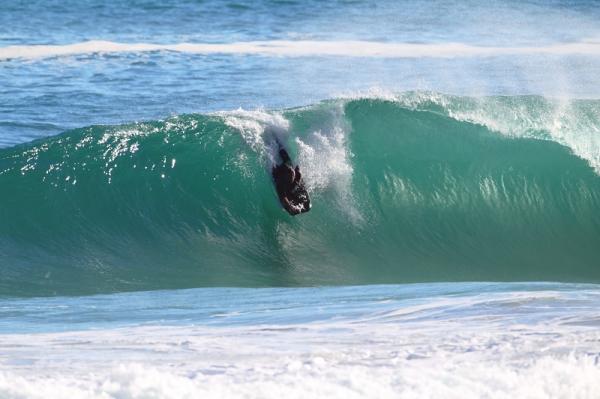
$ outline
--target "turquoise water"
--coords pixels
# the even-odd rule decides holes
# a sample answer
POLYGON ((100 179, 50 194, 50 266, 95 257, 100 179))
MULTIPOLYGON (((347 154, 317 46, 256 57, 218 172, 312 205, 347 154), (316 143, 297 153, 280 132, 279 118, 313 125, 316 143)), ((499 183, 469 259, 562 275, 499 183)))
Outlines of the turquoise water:
POLYGON ((0 399, 133 399, 326 397, 331 398, 595 398, 600 397, 599 270, 600 238, 600 9, 594 1, 330 1, 123 1, 107 3, 98 0, 26 2, 8 0, 0 8, 0 399), (277 140, 284 142, 301 169, 312 199, 312 212, 292 218, 280 208, 269 174, 277 140))
POLYGON ((59 333, 67 331, 84 331, 147 326, 202 326, 211 328, 276 326, 280 328, 328 323, 344 325, 368 321, 377 324, 393 324, 399 321, 416 324, 437 321, 447 323, 456 322, 460 319, 489 318, 500 324, 509 321, 525 325, 534 324, 541 320, 559 325, 591 324, 597 326, 600 321, 593 312, 600 298, 596 284, 525 283, 433 283, 427 284, 382 285, 331 287, 269 288, 209 288, 149 291, 79 297, 12 298, 4 301, 0 312, 3 330, 8 333, 59 333))
MULTIPOLYGON (((412 92, 394 100, 366 99, 329 101, 298 109, 267 112, 236 111, 211 115, 189 114, 154 122, 84 128, 0 151, 0 186, 5 194, 0 200, 2 248, 6 265, 1 291, 10 295, 84 294, 139 289, 185 288, 204 286, 286 286, 389 283, 433 281, 556 281, 599 282, 600 179, 593 167, 594 153, 573 154, 568 136, 544 124, 560 105, 539 97, 488 98, 481 100, 412 92), (301 165, 316 206, 302 218, 289 218, 280 208, 268 173, 275 150, 271 136, 280 136, 301 165), (517 124, 511 136, 466 119, 503 108, 526 112, 536 130, 517 124), (550 138, 560 135, 563 146, 550 138)), ((584 114, 593 128, 597 122, 598 101, 588 100, 573 104, 568 118, 584 114)), ((502 124, 504 115, 486 115, 502 124)), ((562 129, 585 129, 577 125, 562 129)))

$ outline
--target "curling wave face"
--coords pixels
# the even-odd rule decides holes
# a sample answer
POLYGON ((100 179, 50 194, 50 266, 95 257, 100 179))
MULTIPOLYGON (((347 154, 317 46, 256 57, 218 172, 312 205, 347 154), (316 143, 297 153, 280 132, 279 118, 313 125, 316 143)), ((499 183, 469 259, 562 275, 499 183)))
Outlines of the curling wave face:
POLYGON ((178 116, 165 120, 114 126, 91 126, 0 151, 0 237, 0 294, 21 296, 88 293, 205 286, 283 286, 396 282, 483 280, 521 280, 600 281, 597 261, 600 251, 599 102, 590 100, 562 101, 530 96, 474 98, 446 96, 434 93, 405 93, 387 98, 351 98, 332 100, 301 108, 278 111, 236 111, 178 116), (274 151, 271 138, 275 136, 287 142, 293 157, 299 162, 313 200, 313 211, 293 219, 279 208, 269 173, 274 151))

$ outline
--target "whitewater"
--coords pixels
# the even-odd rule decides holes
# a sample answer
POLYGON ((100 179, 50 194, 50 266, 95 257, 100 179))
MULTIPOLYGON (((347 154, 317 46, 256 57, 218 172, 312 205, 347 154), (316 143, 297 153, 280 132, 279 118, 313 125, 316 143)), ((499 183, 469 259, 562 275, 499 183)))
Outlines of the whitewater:
POLYGON ((264 289, 216 288, 69 298, 7 300, 1 314, 14 314, 4 328, 19 331, 4 335, 0 341, 4 366, 0 373, 0 393, 4 397, 59 398, 152 398, 237 397, 260 398, 319 396, 346 398, 373 397, 471 398, 486 397, 596 397, 600 357, 598 350, 598 291, 596 285, 538 284, 443 284, 330 288, 264 289), (67 332, 63 323, 46 318, 48 313, 71 322, 67 332), (154 321, 159 308, 161 321, 154 321))
POLYGON ((153 44, 149 43, 120 43, 104 41, 88 41, 80 43, 65 45, 8 46, 0 50, 0 60, 23 59, 32 59, 79 55, 94 53, 108 54, 115 53, 132 53, 166 51, 200 54, 254 54, 272 56, 334 56, 400 58, 416 58, 427 57, 444 58, 474 56, 521 55, 528 54, 565 55, 600 55, 600 44, 595 41, 562 44, 539 47, 496 47, 474 46, 461 43, 433 44, 398 43, 358 41, 267 41, 218 44, 206 43, 153 44))
POLYGON ((42 4, 7 0, 0 13, 0 399, 131 399, 329 397, 338 398, 597 398, 600 393, 600 83, 600 10, 593 1, 416 2, 224 1, 136 1, 110 4, 99 1, 52 0, 42 4), (293 218, 281 209, 269 174, 277 158, 276 141, 284 143, 295 163, 299 164, 314 207, 310 212, 293 218))

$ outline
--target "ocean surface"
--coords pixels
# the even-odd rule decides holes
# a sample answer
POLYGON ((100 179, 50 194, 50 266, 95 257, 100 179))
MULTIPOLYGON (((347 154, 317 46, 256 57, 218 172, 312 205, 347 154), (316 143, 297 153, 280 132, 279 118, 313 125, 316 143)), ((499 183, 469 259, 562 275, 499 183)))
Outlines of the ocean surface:
POLYGON ((281 398, 329 397, 350 398, 599 398, 600 390, 600 8, 595 1, 182 1, 4 1, 0 7, 0 399, 281 398), (314 206, 310 213, 291 218, 281 209, 270 177, 278 140, 284 143, 303 173, 314 206))

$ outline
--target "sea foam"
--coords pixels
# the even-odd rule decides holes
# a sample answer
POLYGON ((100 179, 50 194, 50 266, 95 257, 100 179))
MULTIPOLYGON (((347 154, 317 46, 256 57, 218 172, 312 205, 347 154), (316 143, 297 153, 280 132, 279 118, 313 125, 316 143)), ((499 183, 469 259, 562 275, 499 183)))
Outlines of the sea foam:
POLYGON ((132 53, 166 51, 196 54, 252 54, 266 56, 286 56, 290 57, 327 56, 386 58, 420 58, 424 57, 441 58, 470 57, 484 57, 514 55, 579 55, 596 56, 600 55, 600 43, 592 41, 553 44, 542 46, 521 46, 517 47, 479 46, 462 43, 432 43, 426 44, 391 42, 359 41, 318 41, 300 40, 296 41, 282 40, 223 43, 181 43, 167 44, 145 43, 126 43, 98 40, 77 43, 57 45, 17 45, 0 48, 0 61, 14 59, 34 59, 100 53, 132 53))
POLYGON ((509 397, 546 398, 597 398, 600 394, 600 354, 597 311, 598 293, 596 285, 541 284, 424 284, 420 285, 247 290, 241 289, 189 290, 154 292, 82 298, 34 299, 25 304, 5 302, 6 307, 23 304, 24 315, 13 322, 19 329, 28 326, 27 319, 34 315, 38 331, 55 322, 53 318, 43 318, 48 311, 67 312, 72 319, 69 332, 0 334, 0 396, 4 399, 130 399, 330 397, 335 398, 505 398, 509 397), (100 321, 89 322, 89 309, 96 311, 100 321))

